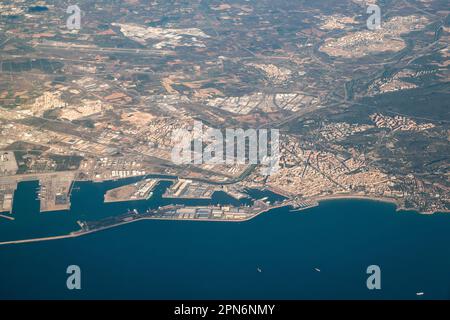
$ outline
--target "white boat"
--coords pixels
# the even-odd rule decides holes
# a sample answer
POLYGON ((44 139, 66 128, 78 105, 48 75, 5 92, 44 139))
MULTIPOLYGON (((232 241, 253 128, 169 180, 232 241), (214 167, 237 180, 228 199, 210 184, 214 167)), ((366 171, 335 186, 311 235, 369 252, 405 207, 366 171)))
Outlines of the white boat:
POLYGON ((262 271, 262 269, 258 267, 257 270, 260 274, 262 271))
POLYGON ((318 268, 314 268, 314 269, 316 272, 320 272, 322 271, 318 268))
POLYGON ((423 296, 424 294, 424 292, 417 292, 416 295, 419 296, 423 296))

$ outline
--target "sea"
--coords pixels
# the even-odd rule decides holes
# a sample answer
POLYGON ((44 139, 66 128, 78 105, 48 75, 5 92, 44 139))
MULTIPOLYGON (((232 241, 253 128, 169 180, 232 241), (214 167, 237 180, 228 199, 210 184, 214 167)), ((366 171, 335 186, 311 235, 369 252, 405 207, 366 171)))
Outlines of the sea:
MULTIPOLYGON (((450 214, 423 215, 409 211, 396 211, 395 205, 378 201, 341 199, 321 202, 317 207, 295 212, 288 207, 275 209, 246 222, 166 221, 149 220, 140 221, 75 238, 0 246, 0 299, 276 299, 450 299, 450 214), (66 283, 69 276, 66 269, 74 264, 80 268, 81 290, 69 290, 66 283), (379 266, 379 289, 368 289, 369 266, 379 266)), ((20 183, 15 195, 13 212, 14 222, 0 217, 0 241, 43 237, 65 234, 78 229, 77 220, 95 220, 124 213, 129 209, 145 210, 173 203, 192 205, 225 204, 239 205, 252 203, 249 199, 236 200, 221 192, 216 192, 211 200, 185 200, 163 199, 161 195, 171 182, 160 182, 150 200, 107 204, 103 203, 104 192, 135 180, 130 179, 125 181, 91 182, 77 182, 72 193, 72 205, 69 211, 39 213, 39 201, 36 194, 38 183, 33 181, 20 183)), ((267 191, 248 190, 249 198, 268 197, 271 202, 283 198, 267 191)))

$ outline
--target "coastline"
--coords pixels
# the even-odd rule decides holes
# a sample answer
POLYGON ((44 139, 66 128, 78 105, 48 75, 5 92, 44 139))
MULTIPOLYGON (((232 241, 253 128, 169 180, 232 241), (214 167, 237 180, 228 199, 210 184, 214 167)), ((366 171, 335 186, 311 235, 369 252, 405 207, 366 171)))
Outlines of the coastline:
POLYGON ((400 208, 402 207, 400 202, 392 198, 380 197, 373 197, 365 195, 359 195, 343 194, 341 195, 337 195, 321 196, 312 198, 313 201, 321 202, 337 200, 344 200, 348 199, 349 200, 353 199, 358 200, 358 199, 362 200, 366 200, 379 202, 390 203, 395 205, 396 207, 396 211, 402 210, 400 208))
POLYGON ((202 222, 212 222, 233 223, 246 222, 251 220, 262 214, 278 208, 286 207, 291 206, 288 204, 284 204, 282 205, 276 206, 266 209, 260 211, 248 218, 238 220, 218 219, 183 219, 163 218, 159 217, 155 218, 149 217, 144 217, 128 221, 123 221, 119 223, 112 225, 93 230, 84 231, 80 230, 74 231, 68 234, 64 235, 36 238, 25 239, 19 240, 13 240, 0 242, 0 246, 6 245, 39 242, 55 240, 59 240, 69 238, 74 238, 118 227, 124 225, 145 220, 173 221, 179 221, 202 222))
MULTIPOLYGON (((337 194, 333 195, 317 196, 303 199, 306 201, 317 202, 332 200, 347 199, 359 199, 391 203, 396 205, 396 211, 413 211, 421 214, 450 213, 450 209, 446 210, 424 211, 420 211, 420 209, 414 208, 407 208, 403 206, 399 199, 379 196, 375 196, 355 194, 337 194)), ((198 181, 204 181, 203 179, 195 178, 183 178, 162 173, 146 173, 145 175, 133 176, 120 179, 95 179, 91 178, 85 179, 74 179, 73 184, 86 182, 95 183, 102 183, 115 182, 121 180, 132 179, 143 180, 151 178, 157 179, 160 181, 173 181, 179 179, 188 179, 198 181)), ((39 180, 38 176, 47 176, 55 173, 40 173, 38 174, 23 174, 12 176, 16 178, 17 182, 33 181, 37 181, 39 180)), ((262 189, 267 190, 289 199, 296 197, 296 195, 279 189, 272 186, 267 186, 262 189)), ((148 200, 151 196, 146 199, 139 199, 119 200, 104 202, 107 203, 115 203, 148 200)), ((206 183, 215 184, 219 184, 218 182, 210 181, 205 181, 206 183)), ((58 174, 71 173, 73 171, 62 171, 58 174)), ((228 182, 224 182, 221 184, 231 184, 228 182)), ((192 199, 188 197, 182 198, 181 199, 192 199)), ((195 198, 198 199, 211 199, 209 198, 195 198)), ((162 198, 168 198, 163 195, 162 198)))
POLYGON ((247 218, 238 220, 218 219, 178 219, 158 217, 144 217, 128 221, 123 221, 119 223, 93 230, 84 231, 80 229, 64 235, 17 240, 13 240, 0 242, 0 246, 6 245, 39 242, 79 237, 101 231, 144 220, 176 221, 205 222, 225 222, 229 223, 248 222, 263 214, 282 207, 293 207, 294 211, 302 211, 319 206, 321 202, 339 200, 363 200, 395 204, 396 212, 403 211, 410 211, 418 213, 416 214, 429 215, 436 213, 449 213, 450 210, 438 211, 430 213, 425 212, 421 212, 415 209, 408 209, 403 207, 400 202, 395 200, 396 199, 381 197, 374 197, 363 195, 341 194, 343 195, 334 195, 324 196, 307 199, 305 201, 316 202, 318 205, 301 208, 295 208, 289 203, 279 204, 279 205, 264 209, 247 218))
POLYGON ((408 208, 404 207, 400 201, 393 198, 383 197, 376 197, 364 195, 359 195, 344 194, 340 195, 336 195, 322 196, 311 198, 311 201, 323 202, 327 201, 338 200, 346 200, 344 199, 352 200, 352 199, 356 200, 360 199, 361 200, 366 200, 379 202, 390 203, 396 205, 396 212, 403 211, 412 211, 424 215, 430 215, 440 213, 450 213, 450 210, 429 211, 425 212, 415 208, 408 208))

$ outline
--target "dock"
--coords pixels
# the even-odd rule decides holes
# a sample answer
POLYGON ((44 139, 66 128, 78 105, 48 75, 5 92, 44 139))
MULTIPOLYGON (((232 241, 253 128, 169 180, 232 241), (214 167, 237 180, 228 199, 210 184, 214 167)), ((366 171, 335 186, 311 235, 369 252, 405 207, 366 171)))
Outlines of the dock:
POLYGON ((13 180, 14 181, 1 180, 0 178, 0 212, 9 212, 11 215, 13 212, 13 204, 15 191, 17 190, 17 181, 13 180))
POLYGON ((40 212, 45 212, 65 210, 69 210, 71 205, 70 198, 73 187, 73 182, 75 177, 75 173, 67 173, 63 174, 57 174, 41 177, 39 180, 38 199, 40 200, 40 212))
POLYGON ((136 183, 130 184, 113 189, 107 191, 104 197, 104 202, 107 203, 121 202, 132 201, 147 200, 153 195, 153 191, 158 184, 162 180, 158 179, 146 179, 136 183))

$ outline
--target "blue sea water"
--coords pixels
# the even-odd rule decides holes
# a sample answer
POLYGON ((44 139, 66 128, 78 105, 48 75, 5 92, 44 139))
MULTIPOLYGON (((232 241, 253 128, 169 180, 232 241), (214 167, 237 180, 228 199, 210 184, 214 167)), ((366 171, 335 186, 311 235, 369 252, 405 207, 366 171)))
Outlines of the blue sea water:
MULTIPOLYGON (((294 213, 285 208, 273 210, 250 221, 237 223, 173 221, 142 221, 76 238, 16 245, 0 246, 0 299, 34 298, 81 299, 356 299, 450 299, 450 214, 422 215, 412 212, 396 212, 393 204, 361 200, 335 200, 323 202, 317 207, 294 213), (66 267, 77 264, 81 268, 82 290, 71 290, 66 289, 66 267), (381 290, 368 290, 366 284, 368 276, 366 270, 369 265, 378 265, 381 269, 381 290), (417 297, 415 292, 425 292, 424 296, 417 297)), ((61 234, 77 229, 76 220, 93 220, 121 213, 130 208, 146 209, 174 202, 160 197, 169 182, 161 183, 150 200, 146 201, 109 204, 102 204, 104 192, 125 182, 91 183, 79 183, 72 196, 72 207, 70 211, 39 213, 39 202, 35 200, 36 182, 20 183, 15 196, 14 207, 15 222, 0 218, 0 241, 61 234)), ((218 192, 211 202, 236 204, 236 200, 218 192)), ((208 200, 191 200, 186 204, 209 204, 208 200)), ((267 194, 254 191, 253 197, 267 194)))

